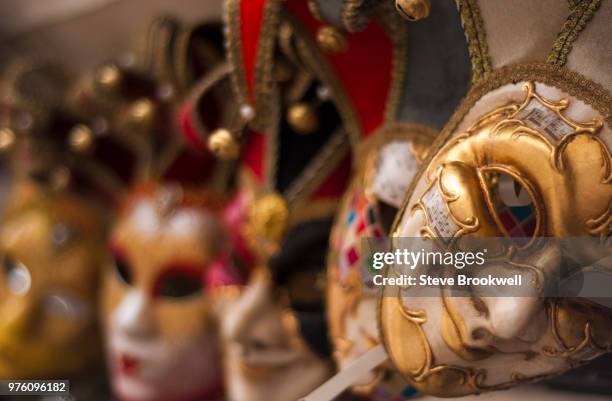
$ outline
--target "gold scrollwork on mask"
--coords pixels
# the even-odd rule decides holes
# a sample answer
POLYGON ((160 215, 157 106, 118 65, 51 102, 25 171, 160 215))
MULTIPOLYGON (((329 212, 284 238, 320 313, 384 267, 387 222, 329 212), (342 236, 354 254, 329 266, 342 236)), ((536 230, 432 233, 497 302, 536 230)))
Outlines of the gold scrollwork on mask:
MULTIPOLYGON (((581 186, 570 177, 569 170, 580 169, 582 175, 598 182, 593 182, 593 189, 603 200, 610 189, 606 187, 612 180, 612 157, 606 144, 598 134, 603 124, 601 120, 596 119, 586 122, 577 122, 562 114, 569 106, 569 100, 551 101, 536 93, 534 84, 528 81, 523 88, 527 95, 523 101, 498 108, 480 118, 468 129, 447 142, 433 159, 426 171, 426 176, 429 183, 419 200, 410 210, 414 214, 416 210, 421 210, 425 216, 425 223, 421 230, 421 236, 437 239, 445 237, 455 238, 478 231, 479 236, 496 236, 505 234, 499 221, 496 229, 482 224, 486 215, 484 211, 493 211, 493 206, 484 174, 489 171, 508 174, 525 188, 534 202, 537 225, 534 235, 540 234, 547 229, 545 218, 551 225, 562 214, 545 216, 543 199, 552 200, 551 193, 543 193, 546 181, 581 186), (588 147, 589 158, 598 159, 587 165, 579 161, 588 155, 584 147, 588 147), (601 165, 599 174, 594 171, 597 164, 601 165), (572 143, 576 143, 569 155, 568 149, 572 143), (483 193, 483 199, 475 194, 483 193)), ((610 224, 612 220, 612 202, 607 202, 605 209, 579 207, 585 214, 590 210, 596 210, 595 216, 586 216, 579 231, 606 237, 610 231, 610 224)), ((558 209, 570 206, 562 204, 558 209)), ((488 213, 495 218, 496 213, 488 213)))
POLYGON ((602 314, 601 308, 574 300, 560 299, 548 300, 548 316, 550 321, 552 334, 560 348, 555 348, 551 346, 544 347, 542 351, 547 356, 567 359, 571 358, 580 359, 580 354, 589 350, 608 352, 612 349, 612 342, 609 340, 598 342, 597 338, 597 331, 610 332, 610 312, 602 314))
POLYGON ((560 173, 564 168, 563 154, 569 143, 579 135, 587 135, 601 145, 601 153, 607 157, 603 158, 605 165, 604 182, 610 182, 611 177, 610 160, 610 153, 607 147, 600 137, 595 136, 604 123, 596 118, 589 122, 580 123, 571 120, 562 113, 569 105, 569 99, 562 99, 555 102, 544 98, 536 93, 534 83, 529 81, 522 87, 526 94, 526 98, 517 110, 506 119, 501 121, 491 129, 491 135, 497 135, 502 133, 507 129, 513 130, 512 138, 517 138, 522 135, 531 135, 540 138, 552 148, 552 162, 560 173))
MULTIPOLYGON (((576 121, 569 117, 570 99, 550 100, 536 92, 536 84, 528 81, 523 87, 525 97, 497 108, 484 115, 467 129, 440 143, 421 176, 425 183, 416 183, 410 191, 421 188, 411 204, 404 204, 413 217, 417 211, 424 215, 419 235, 438 241, 449 236, 452 242, 461 236, 495 237, 509 235, 495 214, 492 177, 497 174, 507 174, 529 194, 536 222, 533 238, 546 237, 598 236, 604 241, 609 238, 612 222, 612 154, 601 136, 602 120, 576 121)), ((385 288, 386 295, 380 298, 379 323, 387 351, 396 368, 412 384, 420 390, 440 396, 456 396, 506 388, 521 382, 529 382, 560 373, 566 369, 612 349, 609 334, 612 330, 612 311, 585 300, 560 299, 543 301, 547 317, 541 346, 532 341, 529 349, 519 347, 511 352, 493 342, 474 353, 466 346, 463 317, 446 302, 442 292, 439 301, 434 299, 422 305, 385 288), (526 359, 538 356, 559 359, 550 370, 529 373, 510 370, 500 377, 496 377, 495 369, 482 369, 474 362, 486 359, 493 368, 496 354, 524 353, 526 359), (428 321, 428 312, 441 309, 441 321, 428 321), (437 347, 443 344, 454 354, 449 360, 437 347), (457 357, 464 362, 456 364, 457 357), (432 337, 435 330, 436 343, 432 337)), ((537 262, 513 260, 517 249, 512 247, 499 256, 512 266, 533 270, 536 288, 542 288, 547 278, 537 262)), ((396 222, 395 232, 400 232, 396 222)))

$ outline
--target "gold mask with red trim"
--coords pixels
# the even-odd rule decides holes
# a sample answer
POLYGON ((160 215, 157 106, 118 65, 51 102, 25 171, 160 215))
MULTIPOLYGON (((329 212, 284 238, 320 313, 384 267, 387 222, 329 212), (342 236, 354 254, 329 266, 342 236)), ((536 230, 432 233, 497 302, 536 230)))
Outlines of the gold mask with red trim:
POLYGON ((226 236, 220 221, 213 211, 202 207, 183 204, 181 187, 162 186, 154 188, 152 193, 136 195, 129 202, 116 223, 111 236, 111 244, 114 260, 106 275, 104 291, 104 318, 108 352, 108 360, 114 390, 122 399, 137 400, 165 400, 215 399, 222 395, 220 359, 213 307, 205 282, 212 265, 222 252, 226 236))

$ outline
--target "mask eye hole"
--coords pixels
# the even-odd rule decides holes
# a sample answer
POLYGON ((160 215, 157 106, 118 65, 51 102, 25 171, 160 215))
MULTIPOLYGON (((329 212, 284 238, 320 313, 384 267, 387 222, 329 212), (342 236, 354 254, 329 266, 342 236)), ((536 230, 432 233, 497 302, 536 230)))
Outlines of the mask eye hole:
POLYGON ((177 298, 187 298, 201 293, 203 288, 202 275, 201 270, 188 266, 178 265, 167 268, 157 279, 154 288, 154 297, 177 298))
POLYGON ((133 279, 132 270, 129 263, 125 257, 122 252, 115 250, 112 251, 113 257, 113 261, 114 269, 121 282, 127 285, 133 285, 133 279))
POLYGON ((9 290, 16 295, 24 295, 31 289, 31 277, 30 272, 24 264, 13 258, 8 255, 5 255, 2 262, 4 272, 9 290))
POLYGON ((493 208, 494 217, 499 227, 504 234, 515 242, 519 246, 525 246, 536 235, 538 224, 536 209, 535 204, 528 190, 519 181, 509 174, 501 172, 489 172, 485 174, 485 179, 490 190, 490 197, 493 208))

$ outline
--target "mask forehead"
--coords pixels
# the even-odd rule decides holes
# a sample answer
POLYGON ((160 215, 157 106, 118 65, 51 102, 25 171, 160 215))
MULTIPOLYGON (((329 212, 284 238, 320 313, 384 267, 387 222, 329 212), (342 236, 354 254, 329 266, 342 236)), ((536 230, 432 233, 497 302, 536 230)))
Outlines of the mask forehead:
POLYGON ((198 338, 211 333, 212 306, 204 284, 205 276, 220 252, 220 238, 224 238, 224 231, 212 212, 192 207, 176 206, 169 210, 160 209, 154 198, 140 198, 135 201, 120 218, 112 234, 111 245, 114 255, 114 265, 107 279, 105 309, 112 328, 114 319, 118 319, 130 310, 130 293, 138 292, 151 312, 161 336, 167 339, 192 337, 198 338), (186 291, 185 284, 190 288, 189 293, 170 294, 176 284, 176 280, 180 281, 181 289, 186 291), (120 267, 126 272, 119 272, 120 267))
POLYGON ((111 243, 116 252, 122 253, 134 271, 137 282, 141 281, 144 286, 152 286, 160 273, 170 267, 178 265, 189 267, 202 274, 221 250, 219 237, 223 230, 213 214, 200 209, 185 207, 179 207, 164 214, 156 206, 154 200, 145 198, 135 202, 128 212, 122 216, 113 232, 111 243))

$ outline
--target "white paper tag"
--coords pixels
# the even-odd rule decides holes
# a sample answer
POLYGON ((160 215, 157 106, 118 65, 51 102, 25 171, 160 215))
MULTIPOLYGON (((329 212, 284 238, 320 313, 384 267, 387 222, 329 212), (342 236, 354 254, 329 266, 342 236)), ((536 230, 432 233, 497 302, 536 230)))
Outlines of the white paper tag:
POLYGON ((433 185, 426 193, 423 197, 423 201, 428 217, 430 226, 434 231, 437 236, 441 238, 444 242, 448 242, 458 231, 459 227, 452 219, 440 192, 437 185, 433 185))
POLYGON ((526 107, 517 114, 517 117, 525 122, 529 127, 544 133, 555 143, 561 140, 566 135, 576 130, 560 118, 558 114, 543 104, 535 98, 532 98, 526 107))
POLYGON ((394 141, 383 146, 380 150, 375 165, 375 172, 372 185, 372 191, 381 200, 397 208, 401 207, 408 188, 412 180, 418 169, 419 165, 413 153, 409 142, 399 141, 394 141))

